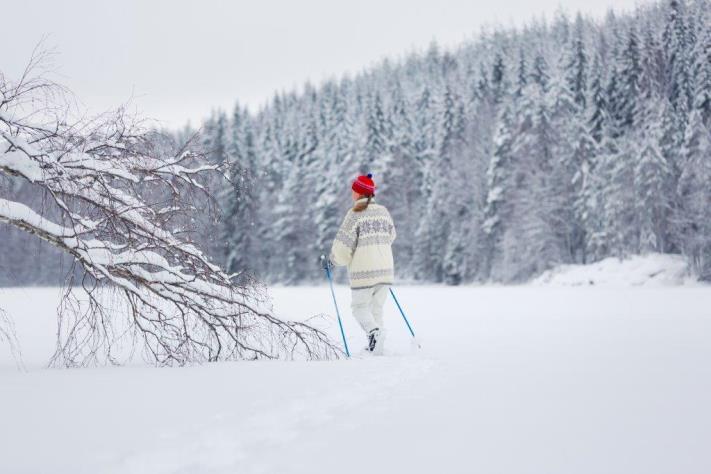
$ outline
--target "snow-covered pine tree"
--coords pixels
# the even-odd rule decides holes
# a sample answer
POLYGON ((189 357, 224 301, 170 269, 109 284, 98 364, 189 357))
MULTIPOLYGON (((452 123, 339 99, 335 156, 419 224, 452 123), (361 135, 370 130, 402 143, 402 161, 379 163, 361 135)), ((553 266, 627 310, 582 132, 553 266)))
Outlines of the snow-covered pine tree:
POLYGON ((519 100, 523 97, 524 91, 528 83, 529 79, 528 74, 528 67, 526 53, 525 49, 521 48, 519 51, 519 55, 517 67, 516 86, 515 85, 514 96, 515 100, 519 100))
POLYGON ((461 99, 455 95, 452 85, 447 85, 445 89, 442 102, 441 123, 442 136, 439 142, 439 152, 440 160, 437 166, 436 185, 432 197, 435 205, 430 207, 426 219, 433 225, 430 234, 434 239, 434 248, 441 248, 442 256, 437 265, 443 281, 449 284, 458 284, 469 278, 470 272, 468 265, 470 261, 467 237, 471 235, 472 212, 473 205, 471 161, 465 153, 465 123, 461 99))
POLYGON ((669 219, 674 197, 674 190, 672 169, 661 150, 662 132, 661 126, 663 111, 658 109, 659 100, 652 96, 650 91, 644 98, 644 128, 638 132, 638 143, 636 147, 638 151, 634 172, 634 186, 639 248, 635 252, 667 252, 670 232, 669 219))
MULTIPOLYGON (((222 176, 213 175, 208 178, 207 186, 212 189, 217 201, 205 196, 198 196, 194 204, 195 208, 201 210, 192 216, 190 226, 198 242, 200 242, 206 253, 213 261, 223 263, 226 250, 226 244, 222 230, 223 208, 220 204, 224 197, 228 187, 222 176)), ((230 161, 229 151, 229 122, 226 115, 223 111, 215 111, 205 124, 201 133, 202 141, 201 146, 205 149, 208 161, 214 165, 221 166, 230 161)))
POLYGON ((634 184, 634 165, 638 153, 633 132, 640 123, 640 76, 642 75, 638 34, 633 26, 628 32, 624 48, 620 52, 610 82, 608 99, 612 116, 611 131, 615 143, 609 142, 599 163, 600 190, 603 194, 602 203, 602 223, 607 247, 616 255, 621 257, 637 251, 639 245, 637 229, 639 224, 637 220, 634 184))
POLYGON ((660 39, 655 30, 658 26, 650 19, 643 23, 640 40, 641 58, 641 64, 642 72, 640 78, 640 89, 642 94, 654 94, 655 100, 659 100, 664 96, 665 84, 665 73, 664 52, 660 43, 660 39))
POLYGON ((517 140, 514 150, 516 168, 512 216, 504 234, 503 266, 504 280, 523 281, 528 275, 538 273, 553 265, 567 261, 568 246, 567 242, 572 216, 572 198, 570 194, 570 184, 571 178, 568 174, 565 149, 560 131, 556 129, 559 118, 554 117, 554 113, 566 114, 564 108, 556 109, 559 105, 554 103, 550 97, 559 88, 553 86, 549 66, 544 57, 540 54, 535 61, 533 80, 525 95, 533 106, 531 115, 525 120, 531 123, 523 125, 527 131, 524 139, 517 140))
POLYGON ((503 101, 508 91, 508 81, 504 57, 501 52, 497 52, 495 56, 494 61, 491 78, 491 88, 494 100, 497 104, 503 101))
POLYGON ((419 218, 414 236, 413 255, 413 278, 421 280, 434 279, 433 267, 434 261, 437 257, 437 253, 442 251, 433 247, 430 234, 431 222, 425 217, 431 207, 436 204, 432 201, 433 189, 433 184, 436 175, 435 162, 437 155, 436 145, 437 139, 437 133, 435 117, 437 108, 429 88, 425 87, 419 95, 416 105, 417 113, 415 123, 415 150, 416 158, 422 165, 422 180, 419 184, 422 196, 418 214, 419 218))
POLYGON ((595 142, 588 132, 587 117, 588 90, 587 86, 588 66, 589 61, 584 36, 583 17, 577 16, 571 41, 563 55, 559 69, 562 69, 563 81, 556 81, 554 90, 555 102, 552 119, 559 136, 556 146, 553 178, 559 188, 557 195, 562 201, 555 215, 566 249, 564 257, 567 261, 586 262, 585 243, 587 239, 585 227, 585 198, 583 192, 595 152, 595 142))
MULTIPOLYGON (((389 140, 389 127, 383 109, 382 100, 380 94, 376 92, 370 99, 368 103, 368 113, 366 119, 366 133, 362 166, 372 168, 376 162, 381 159, 387 149, 389 140)), ((364 167, 361 171, 365 172, 367 171, 364 167)))
POLYGON ((594 158, 593 165, 589 171, 586 189, 582 190, 585 201, 585 216, 586 240, 585 245, 588 261, 596 261, 614 254, 611 245, 609 213, 607 206, 608 201, 614 194, 610 189, 609 170, 615 163, 614 157, 618 154, 617 142, 613 137, 611 120, 604 120, 600 143, 596 143, 596 153, 594 158))
POLYGON ((600 209, 602 225, 601 230, 605 240, 604 247, 614 256, 622 258, 636 252, 639 247, 637 230, 638 222, 635 212, 637 207, 634 200, 636 195, 634 188, 634 164, 637 151, 634 147, 634 141, 627 139, 615 142, 609 140, 602 154, 599 158, 597 178, 599 182, 602 208, 600 209))
POLYGON ((696 45, 694 71, 693 76, 695 80, 695 86, 692 103, 693 108, 700 111, 703 123, 708 127, 711 127, 711 25, 707 24, 704 31, 696 45))
POLYGON ((223 220, 224 238, 227 248, 225 263, 226 270, 232 274, 239 274, 243 279, 255 275, 259 276, 259 263, 257 257, 261 252, 259 232, 261 228, 258 221, 259 199, 260 195, 256 183, 260 178, 256 162, 255 135, 249 114, 237 105, 233 114, 230 150, 231 148, 229 170, 230 186, 227 191, 227 198, 223 208, 224 212, 223 220))
POLYGON ((593 73, 593 80, 591 86, 591 108, 590 117, 588 121, 589 126, 588 129, 590 135, 598 145, 603 139, 603 132, 606 128, 607 112, 607 96, 603 81, 603 72, 599 57, 596 57, 592 67, 593 73))
POLYGON ((565 80, 567 89, 573 97, 574 101, 580 111, 586 110, 587 100, 588 89, 587 85, 588 79, 588 66, 589 60, 586 48, 584 34, 584 23, 581 15, 579 13, 575 22, 573 39, 567 50, 567 55, 565 63, 565 80))
POLYGON ((505 105, 501 112, 493 142, 493 150, 487 170, 487 191, 482 228, 487 240, 487 249, 484 255, 487 263, 485 273, 492 278, 497 279, 502 277, 498 272, 498 264, 501 255, 503 235, 511 214, 511 195, 515 188, 513 163, 514 123, 513 112, 510 105, 505 105))
MULTIPOLYGON (((256 257, 259 269, 259 275, 268 280, 274 277, 273 267, 275 260, 279 259, 278 244, 276 237, 278 230, 272 224, 274 217, 274 211, 279 201, 285 177, 285 172, 283 159, 284 153, 284 140, 285 136, 283 118, 276 114, 258 118, 262 123, 256 122, 255 126, 261 130, 257 155, 259 169, 258 186, 253 190, 259 194, 259 206, 257 210, 260 216, 258 234, 261 238, 260 248, 262 253, 256 257)), ((272 102, 276 110, 281 110, 282 99, 277 95, 272 102)))
POLYGON ((311 224, 307 222, 302 213, 302 209, 293 202, 300 200, 302 181, 305 176, 303 161, 298 152, 298 143, 296 137, 289 136, 285 139, 283 168, 285 177, 283 181, 283 187, 279 195, 279 199, 273 211, 272 226, 274 230, 272 237, 276 244, 277 256, 270 260, 270 275, 274 280, 286 283, 294 283, 303 280, 301 273, 304 264, 311 261, 315 262, 315 256, 307 260, 301 260, 304 255, 303 246, 305 242, 304 233, 306 226, 311 224))
POLYGON ((678 191, 681 205, 677 217, 680 232, 681 246, 683 251, 689 258, 694 269, 701 279, 711 280, 711 185, 711 131, 703 122, 701 111, 697 110, 692 113, 687 127, 682 154, 683 158, 683 170, 679 180, 678 191))
POLYGON ((341 97, 335 85, 329 94, 324 96, 320 104, 320 113, 323 125, 323 137, 320 144, 317 157, 312 163, 309 173, 315 177, 313 192, 316 236, 315 236, 317 253, 328 255, 330 247, 349 201, 349 196, 346 179, 334 171, 339 169, 339 164, 349 161, 349 152, 346 138, 349 131, 349 124, 347 120, 347 106, 346 97, 341 97))
POLYGON ((638 34, 634 26, 628 32, 626 46, 621 53, 619 64, 619 86, 616 92, 615 102, 616 104, 615 113, 616 125, 619 129, 619 133, 623 135, 631 130, 638 125, 639 106, 641 102, 640 83, 642 74, 641 57, 638 34))
POLYGON ((392 93, 392 109, 390 113, 393 130, 393 134, 387 157, 383 164, 383 176, 376 176, 379 188, 378 194, 382 193, 384 204, 389 207, 394 221, 398 223, 397 230, 399 236, 393 246, 393 252, 398 265, 398 274, 408 276, 413 276, 414 236, 418 226, 418 220, 411 217, 420 213, 423 209, 424 197, 421 186, 424 180, 423 157, 416 152, 415 146, 414 125, 411 112, 401 84, 397 80, 392 93))
MULTIPOLYGON (((689 30, 689 24, 683 0, 670 0, 668 17, 662 37, 666 63, 666 79, 668 99, 679 116, 685 119, 689 111, 692 94, 689 53, 693 45, 691 40, 693 36, 689 30)), ((685 120, 681 123, 682 131, 685 125, 685 120)))

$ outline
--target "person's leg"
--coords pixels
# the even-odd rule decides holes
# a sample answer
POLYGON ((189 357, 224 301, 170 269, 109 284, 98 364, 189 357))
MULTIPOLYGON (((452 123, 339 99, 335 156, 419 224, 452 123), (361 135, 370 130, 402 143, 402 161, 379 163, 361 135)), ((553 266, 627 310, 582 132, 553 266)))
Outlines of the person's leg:
POLYGON ((360 289, 356 290, 352 290, 352 301, 351 306, 353 315, 365 332, 368 333, 377 327, 377 325, 374 320, 371 307, 371 302, 373 294, 373 289, 360 289))
POLYGON ((377 334, 377 341, 373 353, 376 355, 383 355, 384 351, 384 345, 386 334, 384 327, 383 314, 383 306, 388 294, 388 286, 381 285, 374 288, 373 295, 371 301, 371 313, 372 311, 374 321, 379 330, 377 334))
POLYGON ((371 309, 373 317, 376 327, 383 329, 384 325, 383 318, 383 307, 389 293, 389 287, 385 285, 379 285, 374 288, 374 291, 371 304, 371 309))

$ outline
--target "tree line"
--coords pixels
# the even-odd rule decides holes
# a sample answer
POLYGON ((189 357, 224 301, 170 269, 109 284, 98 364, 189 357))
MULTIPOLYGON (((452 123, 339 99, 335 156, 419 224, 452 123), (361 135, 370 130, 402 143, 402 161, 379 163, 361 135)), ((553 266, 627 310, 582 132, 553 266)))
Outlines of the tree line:
MULTIPOLYGON (((625 15, 610 13, 602 20, 560 14, 550 22, 533 22, 523 28, 487 30, 454 50, 443 50, 434 43, 428 50, 378 64, 365 72, 278 94, 257 112, 237 104, 231 112, 216 111, 199 129, 211 163, 226 164, 231 184, 214 183, 219 211, 216 217, 204 212, 195 214, 193 239, 230 273, 288 284, 321 280, 317 257, 328 249, 349 203, 349 182, 359 173, 372 172, 379 187, 377 198, 390 209, 399 231, 395 244, 396 276, 401 280, 456 284, 478 281, 521 282, 553 266, 649 252, 684 253, 699 277, 711 280, 711 26, 708 0, 669 1, 644 5, 625 15)), ((176 143, 194 131, 189 129, 173 134, 176 143)))

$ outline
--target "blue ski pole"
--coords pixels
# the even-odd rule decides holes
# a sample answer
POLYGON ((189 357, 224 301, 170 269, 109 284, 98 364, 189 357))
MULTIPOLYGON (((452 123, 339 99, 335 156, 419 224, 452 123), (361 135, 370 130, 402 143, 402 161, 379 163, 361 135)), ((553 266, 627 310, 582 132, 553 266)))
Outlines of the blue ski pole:
POLYGON ((412 336, 414 342, 417 344, 418 348, 422 348, 420 344, 417 340, 414 331, 403 310, 394 292, 390 286, 389 291, 406 324, 409 331, 412 336))
POLYGON ((327 275, 329 282, 333 300, 336 311, 341 334, 346 354, 349 359, 350 353, 348 347, 342 322, 335 295, 332 278, 329 266, 329 262, 325 261, 325 257, 322 256, 323 265, 327 275))

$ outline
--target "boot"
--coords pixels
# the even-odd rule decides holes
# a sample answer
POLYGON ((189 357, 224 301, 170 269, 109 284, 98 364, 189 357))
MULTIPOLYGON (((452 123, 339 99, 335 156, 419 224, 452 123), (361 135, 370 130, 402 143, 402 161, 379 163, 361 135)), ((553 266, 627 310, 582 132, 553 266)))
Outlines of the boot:
POLYGON ((367 341, 366 351, 377 354, 380 349, 380 354, 382 351, 379 346, 380 334, 380 328, 375 328, 369 332, 367 336, 368 342, 367 341))

